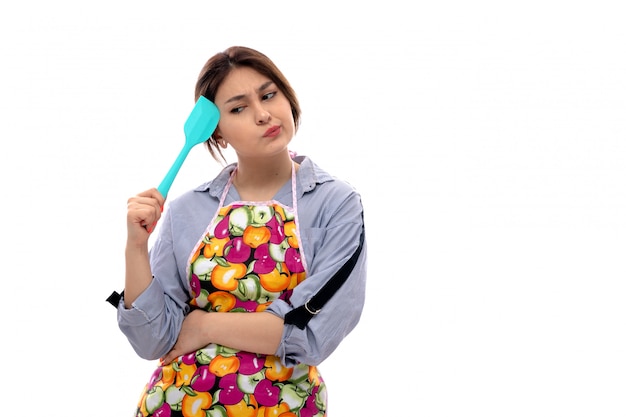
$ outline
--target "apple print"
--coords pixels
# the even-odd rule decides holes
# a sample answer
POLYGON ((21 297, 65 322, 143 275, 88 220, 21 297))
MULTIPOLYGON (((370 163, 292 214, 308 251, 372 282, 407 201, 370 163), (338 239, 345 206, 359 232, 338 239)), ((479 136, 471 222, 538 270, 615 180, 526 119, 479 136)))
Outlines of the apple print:
POLYGON ((190 386, 195 390, 200 391, 208 391, 212 389, 214 385, 216 380, 216 376, 209 371, 208 365, 199 366, 192 377, 190 386))
POLYGON ((259 405, 270 407, 274 406, 278 404, 280 391, 279 387, 273 385, 269 379, 264 379, 259 382, 255 388, 254 393, 255 398, 259 405))
POLYGON ((259 304, 257 301, 247 301, 237 300, 235 306, 231 311, 236 311, 243 312, 241 311, 249 312, 253 312, 257 311, 257 308, 259 304))
POLYGON ((145 402, 146 406, 146 410, 151 414, 159 408, 161 407, 165 400, 165 395, 162 388, 160 386, 156 386, 147 392, 145 402))
POLYGON ((290 247, 286 250, 285 255, 285 263, 287 267, 291 273, 296 273, 303 272, 304 268, 302 264, 300 254, 298 250, 290 247))
POLYGON ((242 236, 244 231, 248 225, 252 223, 253 219, 253 215, 252 211, 249 207, 245 206, 241 206, 232 210, 229 215, 229 231, 231 235, 236 236, 242 236))
POLYGON ((195 363, 196 352, 195 351, 182 356, 181 362, 187 365, 194 365, 195 363))
MULTIPOLYGON (((300 417, 314 417, 320 412, 321 408, 318 408, 317 399, 318 395, 319 386, 315 386, 312 391, 308 398, 306 399, 306 403, 305 407, 300 410, 300 417)), ((324 407, 321 404, 320 407, 324 407)))
POLYGON ((262 290, 259 278, 256 274, 248 274, 243 278, 238 281, 238 286, 237 290, 235 294, 238 298, 244 301, 254 300, 258 300, 261 294, 261 290, 262 290))
POLYGON ((283 224, 275 215, 265 225, 270 228, 271 235, 270 238, 270 243, 279 244, 285 239, 285 235, 284 231, 283 224))
POLYGON ((250 375, 238 374, 237 379, 237 383, 240 390, 246 394, 254 394, 255 389, 258 384, 261 380, 265 379, 265 375, 264 368, 256 373, 250 375))
POLYGON ((219 381, 219 386, 221 389, 219 393, 219 400, 221 404, 228 405, 233 405, 238 403, 244 398, 244 393, 238 388, 237 383, 237 373, 231 373, 222 377, 219 381))
POLYGON ((171 417, 171 409, 168 403, 163 403, 161 407, 156 410, 153 414, 153 417, 171 417))
POLYGON ((215 405, 208 410, 206 410, 206 414, 202 417, 232 417, 223 406, 219 405, 215 405))
POLYGON ((286 384, 281 388, 280 392, 280 396, 281 402, 287 403, 290 409, 301 408, 304 404, 308 395, 307 391, 301 389, 296 385, 290 384, 286 384))
POLYGON ((229 220, 230 222, 229 216, 225 216, 218 221, 217 224, 213 233, 216 238, 220 239, 224 238, 229 237, 229 220))
POLYGON ((281 211, 283 214, 282 218, 284 218, 284 221, 290 221, 294 220, 295 216, 294 212, 292 210, 286 209, 285 209, 281 207, 281 211))
POLYGON ((190 288, 192 292, 192 297, 196 297, 200 294, 201 290, 201 286, 200 281, 198 275, 192 273, 191 279, 189 280, 190 282, 190 288))
POLYGON ((287 239, 283 239, 283 241, 278 244, 269 242, 269 253, 272 259, 273 259, 277 262, 285 262, 285 253, 289 246, 287 239))
POLYGON ((274 211, 272 207, 266 206, 254 206, 252 209, 252 222, 257 225, 265 225, 270 219, 274 218, 274 211))
POLYGON ((201 289, 200 293, 199 293, 193 301, 195 301, 195 304, 197 307, 205 309, 205 308, 209 303, 208 299, 209 293, 206 289, 201 289))
POLYGON ((201 349, 196 352, 196 360, 198 364, 203 365, 208 365, 211 361, 211 360, 217 356, 218 352, 217 353, 218 348, 216 344, 209 344, 209 345, 201 349))
POLYGON ((255 251, 254 256, 255 260, 253 271, 258 274, 263 274, 271 272, 276 266, 276 261, 271 258, 269 251, 269 244, 260 245, 255 251))
POLYGON ((252 248, 246 244, 245 244, 242 237, 235 237, 227 243, 224 248, 224 258, 230 263, 242 263, 248 260, 250 256, 252 248))
POLYGON ((239 371, 240 374, 251 375, 256 373, 263 369, 265 362, 265 356, 259 356, 254 353, 241 351, 236 354, 239 358, 240 362, 239 371))
POLYGON ((163 375, 162 368, 158 367, 153 373, 147 385, 147 389, 150 390, 154 387, 156 383, 162 379, 163 375))
POLYGON ((210 275, 212 271, 217 264, 214 259, 208 259, 201 255, 197 259, 192 266, 192 274, 197 276, 201 280, 206 281, 210 280, 210 275))

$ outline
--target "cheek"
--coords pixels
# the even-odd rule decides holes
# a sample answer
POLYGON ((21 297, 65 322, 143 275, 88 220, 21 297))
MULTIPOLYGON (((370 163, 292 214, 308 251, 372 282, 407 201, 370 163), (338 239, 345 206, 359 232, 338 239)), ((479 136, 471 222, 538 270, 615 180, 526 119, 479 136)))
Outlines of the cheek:
POLYGON ((281 117, 286 120, 284 121, 290 120, 291 123, 293 123, 293 114, 292 109, 289 103, 288 102, 280 107, 280 111, 281 117))
POLYGON ((227 138, 231 136, 237 132, 237 123, 230 118, 227 114, 226 116, 221 118, 218 124, 216 131, 221 137, 227 138))

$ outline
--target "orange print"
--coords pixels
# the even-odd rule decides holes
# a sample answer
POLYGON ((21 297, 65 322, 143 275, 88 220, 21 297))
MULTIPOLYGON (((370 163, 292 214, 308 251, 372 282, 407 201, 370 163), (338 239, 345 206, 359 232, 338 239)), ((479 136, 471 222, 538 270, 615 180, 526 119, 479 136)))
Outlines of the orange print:
POLYGON ((284 402, 271 407, 260 407, 258 417, 278 417, 287 412, 289 412, 289 405, 284 402), (263 414, 260 413, 263 408, 263 414))
POLYGON ((266 310, 269 305, 271 305, 271 302, 265 302, 267 303, 258 304, 255 310, 257 312, 262 312, 266 310))
POLYGON ((217 355, 209 364, 209 371, 218 377, 222 377, 228 374, 234 373, 238 371, 240 363, 238 356, 233 356, 225 357, 221 355, 217 355))
POLYGON ((280 362, 276 356, 267 356, 265 362, 266 369, 265 372, 265 377, 273 381, 283 382, 287 380, 292 376, 293 372, 293 368, 286 367, 280 362))
POLYGON ((257 417, 258 405, 256 401, 253 396, 249 396, 250 403, 243 399, 239 403, 232 405, 225 405, 228 417, 257 417))
POLYGON ((282 221, 284 222, 286 219, 287 218, 285 212, 284 208, 281 206, 278 205, 274 206, 274 208, 275 213, 277 213, 282 221))
POLYGON ((268 291, 275 292, 283 291, 288 287, 291 281, 289 275, 280 273, 277 268, 266 274, 259 274, 260 283, 262 287, 268 291))
POLYGON ((232 310, 236 304, 236 297, 232 294, 228 292, 222 291, 217 291, 212 293, 207 297, 208 301, 211 305, 211 310, 218 312, 226 312, 232 310))
POLYGON ((192 377, 197 369, 196 363, 189 365, 182 362, 178 365, 180 369, 177 373, 176 387, 180 387, 183 385, 190 385, 192 377))
POLYGON ((146 402, 147 394, 145 391, 140 401, 139 406, 140 412, 142 416, 146 416, 149 414, 146 407, 146 402))
POLYGON ((202 251, 205 244, 206 243, 202 242, 200 244, 194 253, 191 259, 191 263, 195 262, 202 251))
POLYGON ((215 237, 211 237, 206 245, 203 249, 203 254, 205 258, 210 259, 215 256, 224 257, 224 247, 229 240, 229 238, 224 238, 220 239, 215 237))
POLYGON ((271 232, 267 226, 256 227, 251 225, 250 225, 245 228, 242 238, 244 243, 253 248, 256 248, 261 245, 270 241, 271 232))
POLYGON ((309 367, 309 381, 310 379, 312 385, 315 386, 319 386, 322 382, 317 369, 317 368, 313 366, 309 367))
POLYGON ((211 282, 216 289, 227 291, 232 291, 236 289, 238 285, 238 279, 243 278, 247 271, 246 265, 242 263, 233 263, 228 266, 216 265, 211 272, 211 282))
POLYGON ((292 273, 290 277, 290 281, 289 285, 287 289, 292 289, 303 281, 306 277, 306 273, 303 271, 304 272, 292 273))
POLYGON ((172 385, 175 379, 176 373, 173 368, 173 365, 161 366, 161 373, 162 371, 161 379, 155 384, 161 387, 164 391, 170 386, 172 385))
POLYGON ((289 245, 294 248, 298 248, 300 246, 299 245, 296 233, 296 226, 295 221, 289 221, 284 224, 284 232, 286 237, 287 235, 289 245))
POLYGON ((194 396, 186 395, 183 397, 182 404, 182 413, 184 417, 206 417, 206 410, 210 408, 212 404, 212 397, 210 393, 206 392, 196 392, 194 396))

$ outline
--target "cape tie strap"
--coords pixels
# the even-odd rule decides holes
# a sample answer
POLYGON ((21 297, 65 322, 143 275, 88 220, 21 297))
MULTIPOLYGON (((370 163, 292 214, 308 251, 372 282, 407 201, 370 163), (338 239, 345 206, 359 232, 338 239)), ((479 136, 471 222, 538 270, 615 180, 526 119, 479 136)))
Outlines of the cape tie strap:
POLYGON ((364 241, 364 225, 361 231, 359 245, 351 257, 331 278, 315 295, 302 305, 292 310, 285 315, 284 323, 296 325, 299 329, 304 329, 310 320, 321 311, 322 308, 326 303, 337 291, 349 277, 357 261, 362 249, 364 241))
POLYGON ((121 292, 121 294, 116 291, 113 291, 106 300, 108 302, 117 308, 122 297, 124 293, 124 291, 121 292))

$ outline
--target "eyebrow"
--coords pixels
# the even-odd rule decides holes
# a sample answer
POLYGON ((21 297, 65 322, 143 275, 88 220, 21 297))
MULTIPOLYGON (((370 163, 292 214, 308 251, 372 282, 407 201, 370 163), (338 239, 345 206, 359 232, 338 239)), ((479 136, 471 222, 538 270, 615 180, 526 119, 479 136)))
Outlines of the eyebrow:
MULTIPOLYGON (((237 95, 230 98, 231 99, 226 100, 224 104, 225 104, 245 98, 247 96, 244 94, 240 95, 237 95)), ((259 92, 264 90, 271 85, 275 83, 274 82, 270 80, 262 84, 257 90, 259 92)))

